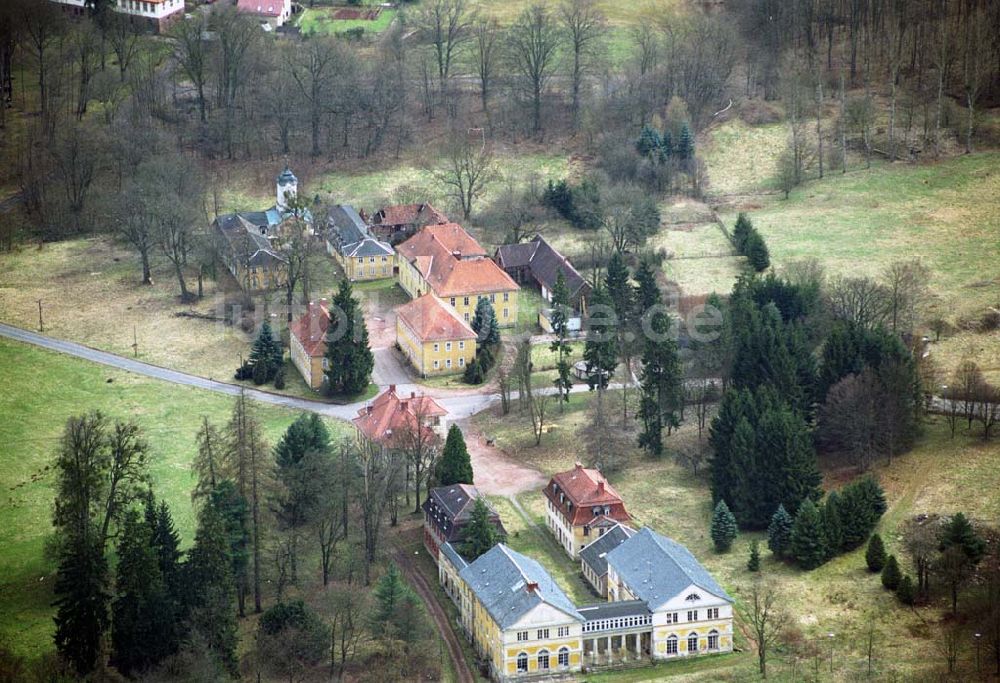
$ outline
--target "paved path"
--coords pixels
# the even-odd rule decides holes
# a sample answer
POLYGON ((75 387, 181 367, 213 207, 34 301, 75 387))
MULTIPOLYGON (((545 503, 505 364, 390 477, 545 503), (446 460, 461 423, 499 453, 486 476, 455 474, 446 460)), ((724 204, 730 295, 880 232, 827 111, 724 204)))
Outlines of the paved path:
MULTIPOLYGON (((210 379, 99 350, 77 343, 58 339, 12 326, 0 323, 0 336, 119 369, 160 380, 238 397, 242 389, 250 399, 265 403, 346 420, 353 418, 364 405, 363 401, 340 405, 275 393, 210 379)), ((464 394, 457 396, 435 396, 436 400, 456 419, 467 417, 483 410, 496 400, 492 395, 476 394, 464 394)), ((405 385, 398 388, 402 391, 418 389, 405 385)))

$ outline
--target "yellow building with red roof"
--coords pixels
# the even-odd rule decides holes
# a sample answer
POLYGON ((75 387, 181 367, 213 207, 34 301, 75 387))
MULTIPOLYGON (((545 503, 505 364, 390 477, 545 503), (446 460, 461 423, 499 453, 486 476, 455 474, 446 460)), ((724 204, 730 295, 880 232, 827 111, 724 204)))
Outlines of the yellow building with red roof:
POLYGON ((427 292, 396 309, 396 337, 399 348, 422 377, 427 376, 463 372, 467 364, 473 361, 476 351, 476 334, 455 309, 442 301, 431 292, 427 292))
POLYGON ((490 259, 481 245, 458 224, 446 223, 437 225, 429 225, 396 247, 400 286, 414 299, 431 292, 457 312, 465 323, 472 321, 479 298, 488 298, 492 303, 499 326, 509 326, 516 323, 519 285, 490 259))

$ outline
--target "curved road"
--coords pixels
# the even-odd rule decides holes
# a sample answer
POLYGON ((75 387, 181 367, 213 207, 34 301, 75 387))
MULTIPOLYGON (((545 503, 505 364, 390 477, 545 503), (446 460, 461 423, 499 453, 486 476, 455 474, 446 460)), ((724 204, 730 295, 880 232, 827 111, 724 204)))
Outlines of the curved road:
MULTIPOLYGON (((350 421, 365 404, 364 400, 348 404, 332 404, 321 401, 279 394, 225 382, 214 380, 102 351, 77 343, 54 338, 5 324, 0 323, 0 336, 152 378, 237 397, 242 390, 250 398, 260 402, 319 414, 350 421)), ((488 407, 495 400, 492 396, 484 394, 434 397, 457 419, 470 416, 488 407)), ((400 391, 416 390, 416 385, 400 385, 400 391)))

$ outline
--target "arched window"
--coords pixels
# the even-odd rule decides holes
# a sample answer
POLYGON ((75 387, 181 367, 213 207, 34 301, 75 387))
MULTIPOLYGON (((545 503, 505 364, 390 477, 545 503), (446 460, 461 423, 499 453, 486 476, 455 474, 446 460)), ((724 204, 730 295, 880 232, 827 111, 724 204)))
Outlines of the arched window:
POLYGON ((566 647, 561 647, 558 652, 558 663, 560 667, 565 668, 569 666, 569 649, 566 647))
POLYGON ((678 639, 676 635, 670 635, 666 642, 666 651, 668 655, 674 655, 678 654, 678 639))
POLYGON ((698 638, 697 634, 692 632, 689 635, 687 639, 687 651, 690 653, 696 653, 698 650, 698 638))
POLYGON ((539 670, 549 670, 549 652, 546 650, 541 650, 537 656, 537 662, 539 670))
POLYGON ((520 652, 517 657, 517 671, 520 673, 526 673, 528 670, 528 656, 525 652, 520 652))
POLYGON ((719 635, 717 630, 714 629, 709 632, 708 639, 708 650, 719 650, 719 635))

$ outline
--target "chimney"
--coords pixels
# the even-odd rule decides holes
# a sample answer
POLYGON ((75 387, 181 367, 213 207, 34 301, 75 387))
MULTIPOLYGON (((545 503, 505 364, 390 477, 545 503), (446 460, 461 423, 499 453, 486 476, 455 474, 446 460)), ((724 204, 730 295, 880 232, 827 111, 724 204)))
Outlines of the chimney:
POLYGON ((406 400, 404 400, 400 402, 400 409, 402 410, 406 410, 408 404, 406 400))
POLYGON ((529 593, 533 593, 537 592, 539 587, 538 583, 534 582, 529 582, 526 584, 526 588, 529 593))
POLYGON ((411 391, 410 393, 410 397, 411 399, 415 399, 415 391, 411 391))
POLYGON ((366 407, 366 412, 369 416, 372 412, 372 407, 373 406, 369 405, 367 406, 366 407))
POLYGON ((581 462, 577 461, 575 463, 575 469, 580 470, 584 469, 583 468, 583 466, 581 462))
POLYGON ((598 482, 597 489, 598 495, 603 495, 605 492, 605 485, 603 480, 598 482))
POLYGON ((396 385, 394 384, 390 384, 388 390, 389 392, 394 394, 396 391, 396 385))

